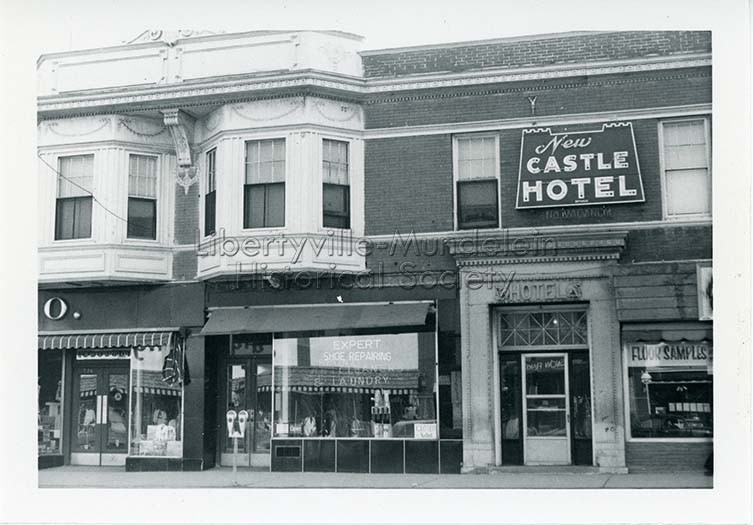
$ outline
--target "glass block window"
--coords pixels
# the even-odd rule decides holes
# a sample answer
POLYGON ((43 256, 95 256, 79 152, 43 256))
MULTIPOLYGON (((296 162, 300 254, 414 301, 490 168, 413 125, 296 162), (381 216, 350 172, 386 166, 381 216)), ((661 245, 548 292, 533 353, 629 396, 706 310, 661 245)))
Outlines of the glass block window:
POLYGON ((556 347, 571 346, 584 347, 588 346, 587 315, 585 311, 539 311, 535 312, 511 312, 500 314, 499 333, 499 346, 507 348, 556 347))

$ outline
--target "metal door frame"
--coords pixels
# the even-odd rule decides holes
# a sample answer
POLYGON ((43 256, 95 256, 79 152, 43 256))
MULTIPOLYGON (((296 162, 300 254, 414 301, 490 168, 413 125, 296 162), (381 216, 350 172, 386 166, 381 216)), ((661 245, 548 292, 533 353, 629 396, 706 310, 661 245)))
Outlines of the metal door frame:
MULTIPOLYGON (((570 394, 569 383, 569 361, 567 352, 530 352, 526 353, 521 353, 521 367, 522 411, 523 453, 523 464, 528 465, 527 451, 528 429, 527 425, 528 395, 526 391, 527 384, 526 357, 563 357, 564 365, 564 384, 565 390, 563 395, 549 395, 543 394, 539 397, 564 397, 565 401, 565 424, 566 434, 564 437, 567 444, 567 456, 566 465, 572 465, 572 450, 570 420, 570 402, 569 398, 570 394)), ((544 436, 535 439, 550 439, 544 436)), ((552 438, 559 440, 564 438, 558 437, 552 438)))
POLYGON ((71 448, 70 455, 70 464, 100 466, 124 465, 130 443, 131 421, 131 393, 130 361, 122 360, 106 360, 83 363, 77 363, 74 355, 72 397, 71 415, 73 420, 70 429, 71 448), (109 374, 114 371, 124 373, 126 377, 126 394, 128 398, 128 409, 126 415, 127 432, 126 436, 126 453, 113 453, 106 450, 106 439, 104 427, 107 423, 108 417, 108 398, 109 392, 103 393, 109 380, 109 374), (95 427, 97 451, 76 451, 78 440, 78 409, 80 401, 80 383, 82 374, 96 375, 95 395, 96 399, 95 427))

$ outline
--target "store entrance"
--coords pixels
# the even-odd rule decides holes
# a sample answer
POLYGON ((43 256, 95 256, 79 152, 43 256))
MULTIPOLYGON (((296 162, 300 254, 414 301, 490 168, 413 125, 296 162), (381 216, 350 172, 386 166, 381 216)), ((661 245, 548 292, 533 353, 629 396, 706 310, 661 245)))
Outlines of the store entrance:
POLYGON ((75 368, 73 376, 73 395, 72 412, 74 421, 71 427, 71 464, 76 465, 117 466, 125 465, 128 448, 128 414, 129 372, 128 361, 111 363, 99 363, 75 368))
POLYGON ((233 439, 229 437, 224 422, 225 413, 230 409, 238 413, 242 410, 248 411, 249 416, 246 426, 244 438, 238 438, 238 454, 237 465, 243 467, 270 467, 270 445, 272 418, 272 367, 271 356, 255 356, 244 358, 231 358, 225 363, 224 370, 225 385, 222 402, 224 408, 222 412, 220 464, 226 466, 233 466, 233 439))

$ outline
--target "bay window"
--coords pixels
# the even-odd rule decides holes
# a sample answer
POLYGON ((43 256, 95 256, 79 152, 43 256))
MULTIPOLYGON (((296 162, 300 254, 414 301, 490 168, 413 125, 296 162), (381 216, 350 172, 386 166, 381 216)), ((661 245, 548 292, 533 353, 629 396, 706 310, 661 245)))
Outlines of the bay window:
POLYGON ((55 222, 55 240, 83 239, 91 237, 93 189, 93 167, 94 155, 78 155, 58 158, 58 179, 55 222))
POLYGON ((152 156, 130 154, 129 159, 128 202, 128 217, 127 238, 156 239, 157 180, 157 158, 152 156))
POLYGON ((244 193, 244 228, 258 228, 285 227, 285 139, 266 139, 246 142, 245 176, 244 193))
POLYGON ((350 192, 349 169, 349 154, 347 142, 324 139, 322 157, 323 189, 323 227, 328 228, 337 228, 346 229, 350 228, 350 192))
POLYGON ((498 182, 499 174, 498 145, 496 136, 483 136, 479 137, 455 137, 455 144, 456 159, 455 168, 457 220, 457 229, 490 228, 495 228, 499 226, 498 182))

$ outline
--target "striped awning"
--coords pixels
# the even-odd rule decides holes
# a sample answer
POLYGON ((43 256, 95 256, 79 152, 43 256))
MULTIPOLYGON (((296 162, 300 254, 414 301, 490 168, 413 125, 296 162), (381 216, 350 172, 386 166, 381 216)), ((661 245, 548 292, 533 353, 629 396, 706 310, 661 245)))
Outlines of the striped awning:
POLYGON ((176 389, 164 387, 141 387, 136 389, 139 393, 155 395, 172 396, 181 396, 181 389, 176 389))
MULTIPOLYGON (((279 386, 275 386, 276 393, 283 391, 307 394, 315 394, 331 392, 337 393, 370 394, 377 390, 385 391, 392 395, 407 395, 418 390, 415 388, 385 388, 363 387, 322 386, 309 386, 305 385, 279 386)), ((271 385, 264 385, 257 388, 260 391, 271 391, 271 385)))
POLYGON ((38 336, 38 348, 44 350, 67 349, 86 349, 119 348, 154 346, 161 346, 169 343, 172 331, 135 331, 133 332, 114 332, 91 334, 44 334, 38 336))

